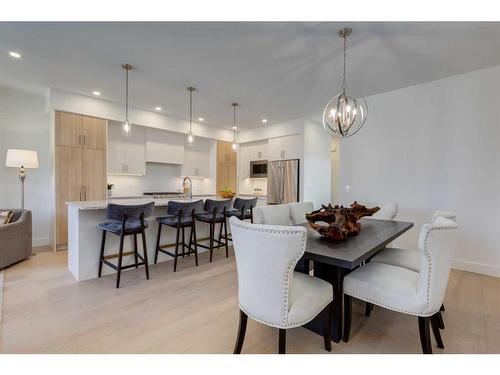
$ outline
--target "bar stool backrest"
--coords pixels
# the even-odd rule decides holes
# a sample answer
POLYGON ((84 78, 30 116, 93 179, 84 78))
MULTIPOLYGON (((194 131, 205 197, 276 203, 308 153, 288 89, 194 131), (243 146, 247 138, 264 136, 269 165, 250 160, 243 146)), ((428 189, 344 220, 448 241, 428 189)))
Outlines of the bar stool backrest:
POLYGON ((151 217, 154 213, 154 202, 150 202, 150 203, 138 205, 124 205, 109 203, 107 206, 107 210, 106 215, 109 220, 122 221, 125 216, 127 219, 138 220, 141 218, 141 214, 143 214, 143 218, 151 217))
POLYGON ((182 216, 191 216, 193 209, 195 214, 198 213, 203 212, 203 200, 200 200, 192 202, 187 202, 169 201, 167 205, 167 215, 173 215, 177 216, 182 209, 182 216))
POLYGON ((220 200, 218 200, 206 199, 204 209, 206 212, 213 213, 221 213, 225 210, 229 210, 231 205, 232 199, 220 200))
POLYGON ((246 211, 256 207, 258 199, 257 197, 248 199, 244 199, 236 197, 234 201, 233 208, 239 211, 244 210, 242 211, 246 211))

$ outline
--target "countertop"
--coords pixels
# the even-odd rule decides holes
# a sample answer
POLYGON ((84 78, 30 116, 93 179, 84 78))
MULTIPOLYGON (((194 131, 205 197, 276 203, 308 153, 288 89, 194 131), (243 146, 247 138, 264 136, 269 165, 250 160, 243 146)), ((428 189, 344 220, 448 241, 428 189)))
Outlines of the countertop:
MULTIPOLYGON (((193 199, 185 198, 172 198, 154 199, 150 197, 118 197, 112 197, 107 200, 91 201, 75 201, 65 202, 69 206, 75 207, 81 210, 95 210, 106 209, 108 203, 114 203, 128 205, 134 205, 145 204, 150 202, 154 202, 156 207, 166 206, 169 201, 184 202, 190 202, 202 199, 223 199, 214 195, 193 195, 193 199)), ((248 196, 262 197, 262 195, 247 195, 241 194, 240 196, 250 197, 248 196)))

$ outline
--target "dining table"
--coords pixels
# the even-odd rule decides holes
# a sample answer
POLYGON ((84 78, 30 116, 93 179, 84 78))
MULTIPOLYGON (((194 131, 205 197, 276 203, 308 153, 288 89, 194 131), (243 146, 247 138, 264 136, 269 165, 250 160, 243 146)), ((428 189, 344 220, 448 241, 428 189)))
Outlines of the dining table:
MULTIPOLYGON (((347 274, 366 263, 376 254, 397 238, 412 228, 414 224, 409 222, 368 218, 363 218, 358 221, 361 225, 361 231, 356 235, 343 240, 332 240, 322 236, 306 223, 300 225, 307 228, 307 236, 305 253, 297 265, 296 271, 311 274, 331 283, 333 287, 333 307, 330 311, 331 315, 332 339, 335 343, 342 340, 343 328, 343 279, 347 274)), ((326 309, 304 327, 322 336, 329 310, 326 309)))

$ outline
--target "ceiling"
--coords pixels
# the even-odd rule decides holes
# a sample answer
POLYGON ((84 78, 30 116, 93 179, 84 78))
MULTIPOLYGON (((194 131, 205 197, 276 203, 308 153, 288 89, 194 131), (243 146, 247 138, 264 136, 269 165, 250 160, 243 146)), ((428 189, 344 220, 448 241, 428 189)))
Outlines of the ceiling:
MULTIPOLYGON (((333 22, 275 22, 233 23, 229 22, 101 23, 11 23, 0 23, 0 81, 35 86, 52 87, 91 96, 94 90, 100 91, 104 100, 124 102, 124 73, 120 63, 130 63, 138 68, 130 74, 130 106, 154 111, 154 106, 161 106, 165 114, 186 118, 188 113, 188 84, 199 88, 194 97, 194 117, 203 117, 208 124, 228 128, 232 126, 232 101, 240 102, 236 120, 239 128, 254 128, 307 116, 320 115, 325 104, 340 89, 342 66, 342 42, 335 31, 346 24, 333 22), (10 58, 7 52, 12 50, 20 51, 24 57, 20 60, 10 58), (268 119, 267 125, 261 122, 262 117, 268 119)), ((348 85, 357 95, 367 96, 500 64, 500 23, 384 23, 350 22, 353 31, 348 41, 348 85)))

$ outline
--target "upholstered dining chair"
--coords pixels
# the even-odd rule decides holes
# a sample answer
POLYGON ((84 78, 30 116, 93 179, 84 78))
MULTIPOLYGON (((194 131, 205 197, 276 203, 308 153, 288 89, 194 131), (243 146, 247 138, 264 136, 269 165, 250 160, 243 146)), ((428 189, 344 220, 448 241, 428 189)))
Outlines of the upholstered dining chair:
MULTIPOLYGON (((333 298, 333 289, 331 284, 323 280, 298 272, 294 272, 294 267, 305 251, 306 236, 307 230, 302 227, 251 224, 240 220, 232 216, 229 221, 232 234, 237 267, 240 317, 238 333, 234 349, 234 354, 241 353, 245 335, 248 317, 266 325, 278 328, 279 332, 279 353, 283 355, 286 351, 286 330, 306 324, 323 311, 331 317, 331 305, 333 298)), ((331 319, 326 319, 324 330, 324 340, 325 350, 331 351, 331 319)))
POLYGON ((282 204, 278 205, 274 205, 260 206, 254 209, 254 223, 258 224, 287 226, 290 225, 290 206, 287 204, 282 204))
MULTIPOLYGON (((383 263, 405 268, 417 272, 420 270, 420 255, 418 249, 406 249, 391 247, 387 247, 372 257, 370 261, 373 262, 383 263)), ((439 217, 443 217, 456 222, 456 215, 450 212, 438 210, 433 213, 432 222, 433 222, 439 217)), ((445 328, 444 323, 441 313, 438 316, 439 322, 439 326, 442 330, 445 328)), ((444 303, 441 307, 441 311, 444 311, 444 303)), ((367 317, 369 314, 369 310, 367 310, 367 317)))
POLYGON ((352 315, 352 297, 389 309, 418 317, 421 346, 424 353, 432 353, 430 330, 430 325, 439 348, 444 347, 439 330, 438 314, 442 305, 447 286, 449 274, 457 240, 457 223, 451 220, 443 217, 437 217, 433 222, 423 225, 420 233, 418 245, 419 249, 419 272, 405 268, 377 262, 371 262, 353 271, 344 278, 344 342, 349 341, 352 315))
POLYGON ((295 225, 307 223, 306 214, 312 212, 314 208, 312 202, 293 202, 288 204, 290 212, 290 216, 291 224, 295 225))
POLYGON ((399 206, 395 203, 391 203, 389 204, 385 204, 381 206, 379 211, 378 211, 369 218, 384 220, 393 220, 396 216, 397 215, 399 206))

